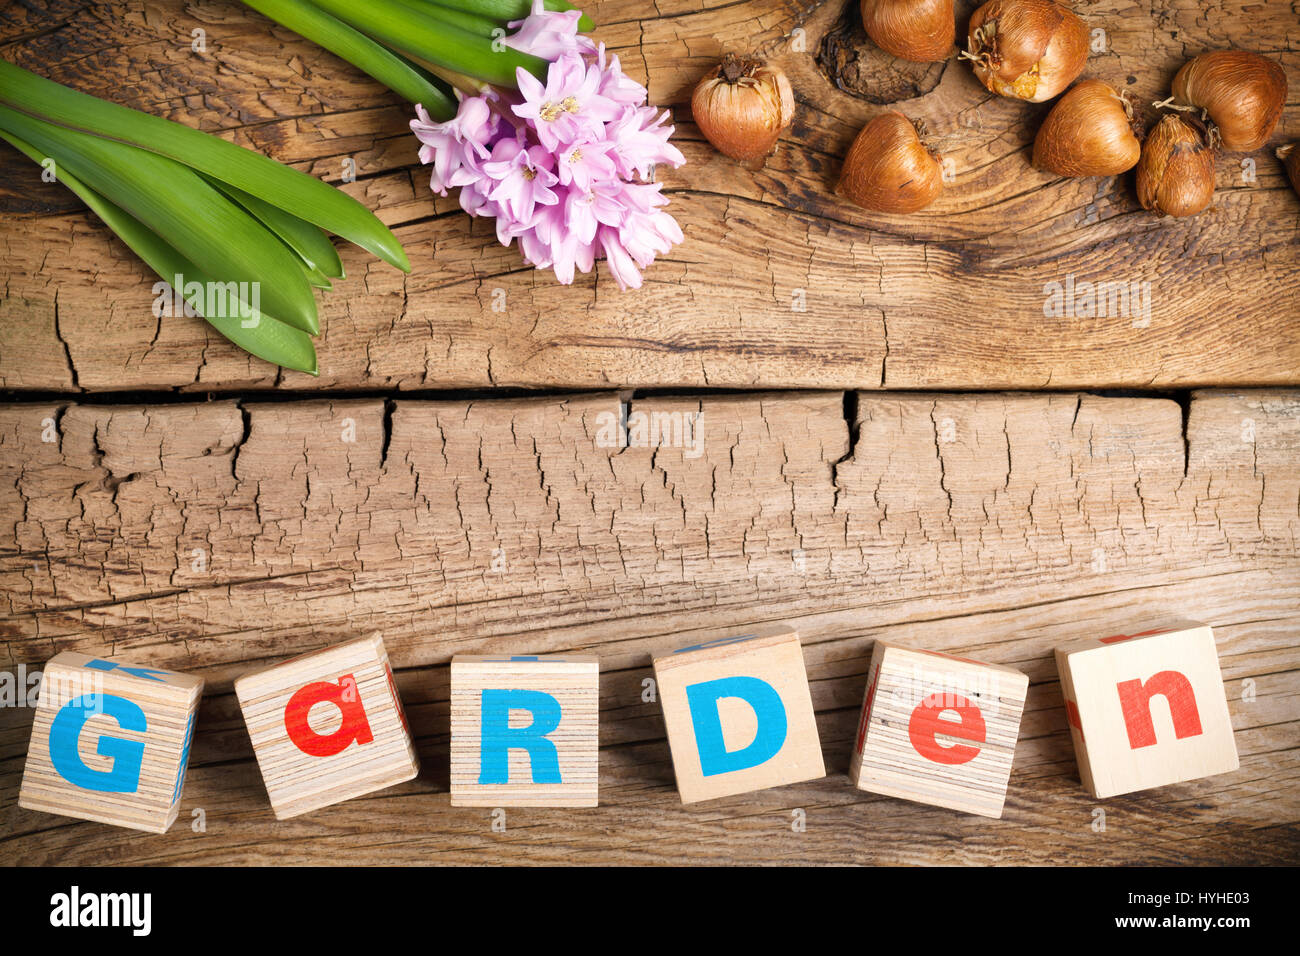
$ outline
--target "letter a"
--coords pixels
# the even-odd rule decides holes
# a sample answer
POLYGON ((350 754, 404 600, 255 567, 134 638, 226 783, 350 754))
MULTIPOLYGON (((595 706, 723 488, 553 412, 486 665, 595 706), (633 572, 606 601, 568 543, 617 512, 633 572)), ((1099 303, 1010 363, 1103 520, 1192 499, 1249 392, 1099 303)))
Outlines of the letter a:
POLYGON ((293 694, 285 709, 285 726, 292 742, 303 752, 316 757, 335 756, 353 743, 364 745, 373 741, 373 735, 353 675, 349 674, 340 678, 337 684, 322 681, 306 685, 293 694), (341 726, 331 734, 323 735, 313 730, 308 723, 309 712, 317 703, 330 703, 338 708, 343 718, 341 726))

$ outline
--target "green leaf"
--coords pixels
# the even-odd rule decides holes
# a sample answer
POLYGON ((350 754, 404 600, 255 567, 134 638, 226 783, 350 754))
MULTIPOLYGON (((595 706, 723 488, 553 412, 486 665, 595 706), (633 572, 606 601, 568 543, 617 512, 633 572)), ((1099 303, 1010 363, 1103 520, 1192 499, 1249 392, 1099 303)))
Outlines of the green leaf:
MULTIPOLYGON (((204 315, 205 320, 224 336, 245 351, 274 364, 317 375, 317 359, 311 337, 304 332, 261 313, 255 313, 240 299, 229 300, 235 309, 223 315, 204 315)), ((57 180, 77 195, 158 275, 170 285, 178 274, 204 284, 208 281, 196 267, 156 234, 126 212, 86 185, 65 169, 58 169, 57 180)), ((0 132, 0 136, 39 164, 46 158, 46 153, 10 133, 0 132)), ((188 300, 197 312, 203 304, 199 296, 193 296, 188 300)))
POLYGON ((456 111, 456 102, 426 71, 304 0, 241 0, 248 6, 335 54, 369 75, 409 102, 422 104, 434 119, 445 121, 453 117, 456 111))
MULTIPOLYGON (((337 251, 327 235, 316 226, 233 186, 208 178, 208 182, 260 221, 296 253, 309 268, 309 274, 314 271, 323 277, 344 278, 344 270, 337 251)), ((326 281, 325 288, 332 287, 326 281)))
POLYGON ((293 252, 268 229, 189 168, 158 155, 117 142, 45 123, 0 105, 0 129, 7 130, 53 158, 57 164, 168 241, 185 258, 207 274, 227 281, 256 283, 269 312, 313 335, 319 328, 314 295, 293 252))
POLYGON ((545 77, 549 65, 546 60, 502 46, 500 50, 493 50, 494 40, 459 28, 437 13, 438 7, 431 5, 416 9, 396 0, 314 0, 316 6, 323 9, 382 43, 416 59, 487 82, 510 87, 516 87, 516 69, 521 67, 540 77, 545 77))
POLYGON ((233 143, 181 125, 84 94, 41 77, 0 59, 0 104, 49 122, 127 143, 172 159, 241 189, 352 242, 408 273, 411 266, 398 240, 375 215, 350 196, 321 181, 233 143))
POLYGON ((332 291, 333 285, 329 277, 318 270, 308 266, 305 262, 300 262, 306 278, 310 285, 325 291, 332 291))

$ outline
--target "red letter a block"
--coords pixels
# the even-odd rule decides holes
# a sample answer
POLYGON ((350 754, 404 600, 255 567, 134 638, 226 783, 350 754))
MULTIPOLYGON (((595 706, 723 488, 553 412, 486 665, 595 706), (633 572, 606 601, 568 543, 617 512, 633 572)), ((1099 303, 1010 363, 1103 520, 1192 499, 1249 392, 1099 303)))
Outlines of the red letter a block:
POLYGON ((235 681, 235 689, 276 818, 284 819, 409 780, 418 774, 418 765, 381 637, 377 635, 297 657, 265 670, 244 675, 235 681))
POLYGON ((1212 630, 1208 626, 1177 621, 1166 626, 1082 641, 1056 650, 1056 658, 1082 782, 1094 797, 1102 798, 1236 770, 1238 761, 1212 630))

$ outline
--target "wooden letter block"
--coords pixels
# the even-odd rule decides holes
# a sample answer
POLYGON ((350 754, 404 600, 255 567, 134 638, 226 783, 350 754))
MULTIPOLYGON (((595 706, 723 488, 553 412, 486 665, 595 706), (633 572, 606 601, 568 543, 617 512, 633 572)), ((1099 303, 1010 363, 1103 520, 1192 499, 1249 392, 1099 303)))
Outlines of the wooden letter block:
POLYGON ((234 686, 276 819, 286 819, 409 780, 418 775, 419 765, 381 636, 374 635, 299 656, 271 667, 240 676, 234 686))
POLYGON ((746 633, 684 648, 654 659, 653 664, 680 796, 684 804, 824 777, 825 771, 802 651, 797 632, 787 626, 763 626, 746 633))
POLYGON ((1002 814, 1028 683, 1027 675, 1013 669, 876 642, 869 670, 868 683, 850 767, 850 778, 861 790, 995 818, 1002 814))
POLYGON ((177 816, 203 680, 185 674, 64 652, 51 659, 45 667, 18 803, 21 807, 157 833, 165 833, 177 816))
POLYGON ((593 807, 598 805, 598 749, 599 667, 597 657, 587 655, 494 657, 457 655, 451 660, 451 694, 450 803, 458 807, 593 807))
POLYGON ((1082 783, 1094 797, 1103 798, 1236 770, 1239 764, 1212 628, 1184 620, 1137 632, 1090 639, 1056 649, 1056 659, 1082 783))

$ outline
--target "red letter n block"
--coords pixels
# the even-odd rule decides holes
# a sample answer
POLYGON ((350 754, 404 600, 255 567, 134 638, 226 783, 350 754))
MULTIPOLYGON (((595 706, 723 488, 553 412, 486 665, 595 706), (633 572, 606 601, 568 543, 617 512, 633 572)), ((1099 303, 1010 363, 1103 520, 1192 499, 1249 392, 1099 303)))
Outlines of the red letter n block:
POLYGON ((1236 770, 1238 761, 1212 630, 1208 626, 1177 621, 1161 627, 1089 639, 1057 649, 1056 654, 1067 715, 1083 784, 1094 797, 1102 798, 1236 770))
POLYGON ((418 764, 381 637, 376 635, 297 657, 270 668, 241 676, 234 686, 276 819, 284 819, 406 781, 418 775, 418 764))
POLYGON ((1025 674, 1009 668, 876 642, 868 676, 868 684, 850 768, 850 779, 862 790, 995 818, 1002 814, 1028 681, 1025 674))

